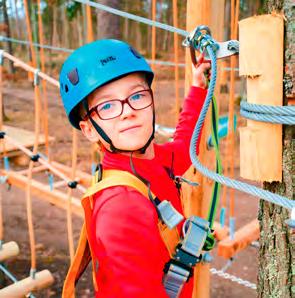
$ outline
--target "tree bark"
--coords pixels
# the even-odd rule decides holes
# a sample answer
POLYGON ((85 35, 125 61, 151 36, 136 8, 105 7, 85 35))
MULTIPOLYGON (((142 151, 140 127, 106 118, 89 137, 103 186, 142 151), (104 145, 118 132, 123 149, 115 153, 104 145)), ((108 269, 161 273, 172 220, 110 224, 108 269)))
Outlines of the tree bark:
MULTIPOLYGON (((116 15, 101 10, 97 10, 97 30, 98 38, 115 38, 119 39, 121 38, 120 25, 120 17, 116 15)), ((101 0, 100 3, 111 7, 116 9, 120 9, 120 1, 118 0, 101 0)))
MULTIPOLYGON (((280 297, 284 298, 289 297, 295 297, 295 275, 294 271, 295 257, 295 235, 286 224, 285 221, 290 215, 289 211, 276 205, 261 201, 259 213, 260 229, 259 271, 258 280, 258 297, 280 297)), ((278 12, 282 12, 286 18, 285 27, 285 42, 284 49, 285 53, 284 78, 284 104, 288 105, 288 98, 294 98, 295 62, 295 38, 292 26, 294 26, 295 17, 294 4, 293 0, 268 0, 266 4, 267 13, 270 13, 274 10, 278 12)), ((295 130, 294 126, 284 126, 283 133, 283 182, 264 183, 264 188, 271 191, 285 196, 289 198, 295 199, 295 130)))

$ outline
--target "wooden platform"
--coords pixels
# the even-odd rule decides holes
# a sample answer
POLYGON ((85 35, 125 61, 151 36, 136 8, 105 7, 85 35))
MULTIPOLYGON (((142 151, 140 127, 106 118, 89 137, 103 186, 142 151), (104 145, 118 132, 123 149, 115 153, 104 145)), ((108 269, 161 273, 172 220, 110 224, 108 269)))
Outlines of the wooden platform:
POLYGON ((259 223, 257 219, 255 219, 235 232, 234 237, 234 239, 230 239, 230 237, 225 238, 221 241, 218 244, 218 255, 223 257, 226 258, 230 258, 234 256, 234 255, 245 248, 249 245, 254 241, 259 239, 259 223))
MULTIPOLYGON (((3 130, 10 136, 15 139, 23 145, 28 148, 32 148, 34 144, 35 136, 34 132, 20 128, 4 125, 3 130)), ((5 142, 5 147, 7 154, 8 157, 13 157, 18 156, 23 154, 16 146, 8 142, 5 142)), ((44 146, 45 142, 45 136, 41 133, 39 136, 39 144, 41 147, 44 146)), ((54 141, 54 137, 49 137, 49 142, 50 142, 54 141)), ((0 146, 0 153, 2 153, 2 146, 0 146)))

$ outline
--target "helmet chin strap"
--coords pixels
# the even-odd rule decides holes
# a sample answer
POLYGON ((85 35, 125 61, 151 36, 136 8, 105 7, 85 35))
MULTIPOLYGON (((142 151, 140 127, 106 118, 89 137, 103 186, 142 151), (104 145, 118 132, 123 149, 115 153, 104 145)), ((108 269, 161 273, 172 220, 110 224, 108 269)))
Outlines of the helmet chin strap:
MULTIPOLYGON (((146 144, 142 147, 138 149, 132 150, 127 150, 116 148, 113 144, 111 140, 101 127, 96 123, 90 115, 89 114, 89 118, 93 126, 97 132, 104 140, 106 142, 110 145, 110 151, 114 153, 130 153, 139 152, 140 154, 144 154, 149 146, 151 142, 154 138, 155 130, 155 110, 153 105, 153 130, 151 135, 149 139, 146 144)), ((86 111, 88 115, 89 113, 89 109, 88 105, 87 100, 84 100, 83 103, 84 108, 86 111)))

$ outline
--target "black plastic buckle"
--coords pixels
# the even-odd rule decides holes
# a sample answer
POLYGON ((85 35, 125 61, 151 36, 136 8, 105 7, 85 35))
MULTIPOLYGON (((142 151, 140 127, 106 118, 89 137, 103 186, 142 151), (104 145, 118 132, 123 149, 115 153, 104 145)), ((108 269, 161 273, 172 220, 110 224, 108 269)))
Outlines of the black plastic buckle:
POLYGON ((4 131, 0 131, 0 139, 3 139, 4 138, 6 133, 4 131))
POLYGON ((33 155, 30 157, 33 162, 37 162, 39 160, 40 156, 39 154, 34 154, 36 155, 33 155))
POLYGON ((69 181, 68 183, 68 187, 72 189, 75 189, 77 187, 78 183, 77 181, 69 181))
POLYGON ((193 267, 201 260, 201 256, 199 257, 193 256, 195 255, 190 254, 182 249, 181 247, 182 245, 180 244, 182 243, 178 244, 176 248, 176 252, 174 256, 174 259, 178 262, 189 268, 193 267))
POLYGON ((189 271, 189 274, 186 281, 187 283, 189 280, 193 275, 193 267, 186 266, 186 265, 174 259, 170 259, 165 265, 163 270, 166 275, 170 269, 170 266, 173 265, 178 266, 187 271, 188 273, 189 271))

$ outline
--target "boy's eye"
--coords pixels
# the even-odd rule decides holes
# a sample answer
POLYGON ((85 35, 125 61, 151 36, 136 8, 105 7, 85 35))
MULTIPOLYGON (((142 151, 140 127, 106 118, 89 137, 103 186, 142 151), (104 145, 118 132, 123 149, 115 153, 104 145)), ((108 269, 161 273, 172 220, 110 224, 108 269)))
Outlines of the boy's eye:
POLYGON ((141 93, 137 93, 133 95, 132 95, 130 99, 133 100, 138 100, 142 98, 143 96, 143 94, 141 93))
POLYGON ((101 111, 102 110, 103 111, 111 109, 112 105, 112 103, 108 102, 106 103, 105 103, 102 105, 101 105, 99 110, 101 111))

